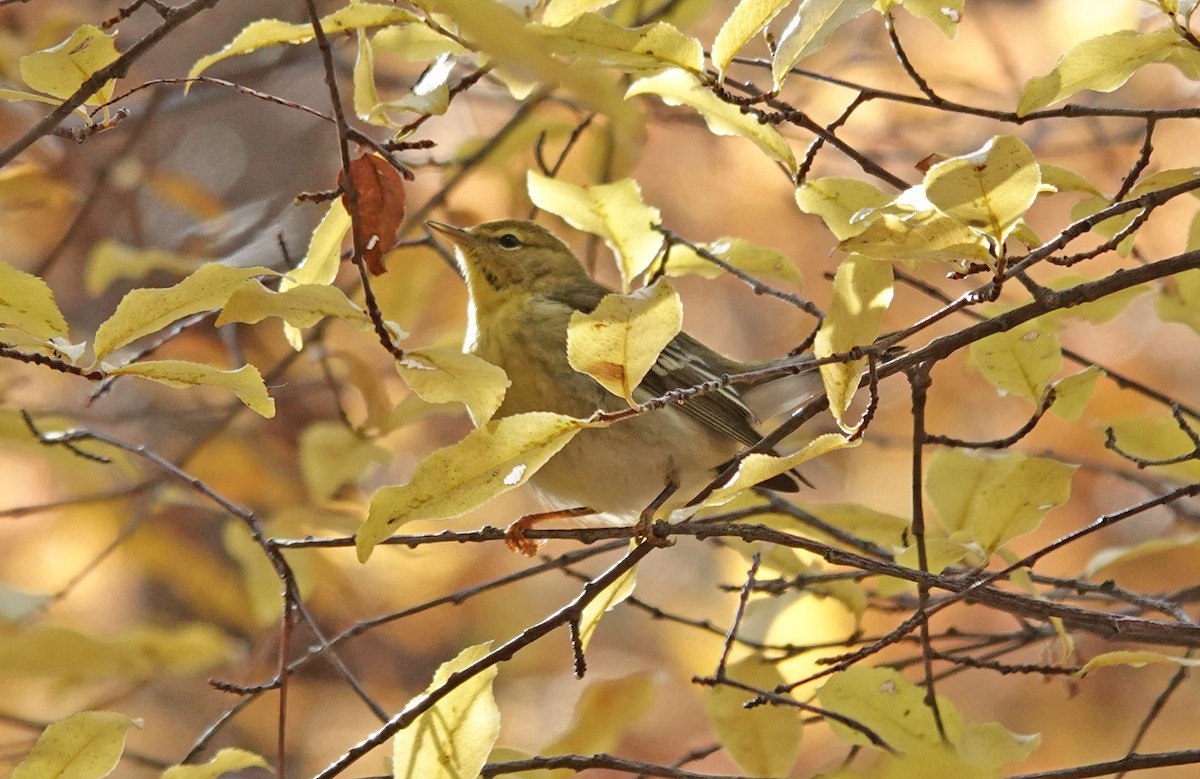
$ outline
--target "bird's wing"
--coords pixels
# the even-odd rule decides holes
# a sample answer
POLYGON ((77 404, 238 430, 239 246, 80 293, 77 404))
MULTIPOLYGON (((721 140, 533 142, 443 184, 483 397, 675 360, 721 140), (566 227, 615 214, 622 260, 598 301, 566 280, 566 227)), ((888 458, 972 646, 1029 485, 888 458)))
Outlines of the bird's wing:
MULTIPOLYGON (((639 401, 661 396, 672 390, 690 387, 721 378, 737 369, 736 364, 713 351, 685 333, 681 333, 668 343, 649 372, 638 387, 639 401)), ((756 418, 733 387, 725 386, 718 389, 692 398, 677 407, 686 414, 710 429, 746 445, 757 443, 761 437, 754 427, 756 418)))

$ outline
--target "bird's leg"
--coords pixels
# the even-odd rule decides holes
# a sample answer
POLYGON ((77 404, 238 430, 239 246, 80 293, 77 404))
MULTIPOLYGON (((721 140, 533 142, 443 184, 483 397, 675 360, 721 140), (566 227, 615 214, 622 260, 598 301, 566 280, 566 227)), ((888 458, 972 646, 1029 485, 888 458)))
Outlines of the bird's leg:
POLYGON ((520 518, 508 526, 505 532, 505 542, 509 549, 523 554, 532 558, 545 540, 534 541, 525 537, 524 533, 537 524, 556 519, 577 517, 597 513, 588 507, 576 507, 576 508, 557 510, 527 515, 520 518))
POLYGON ((634 538, 641 542, 646 542, 660 547, 671 546, 674 542, 670 539, 657 536, 653 531, 654 515, 679 488, 680 484, 678 473, 671 462, 667 475, 667 481, 665 487, 659 494, 641 513, 637 522, 634 527, 634 538))

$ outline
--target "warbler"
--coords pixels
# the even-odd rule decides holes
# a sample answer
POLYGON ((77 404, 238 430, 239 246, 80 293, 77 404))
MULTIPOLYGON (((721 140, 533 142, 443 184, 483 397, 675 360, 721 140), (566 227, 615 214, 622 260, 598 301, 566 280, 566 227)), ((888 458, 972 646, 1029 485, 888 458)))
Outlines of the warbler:
MULTIPOLYGON (((465 229, 437 222, 426 223, 457 245, 456 257, 469 289, 468 326, 464 349, 503 369, 511 382, 496 417, 543 410, 585 419, 598 410, 628 409, 628 404, 570 365, 567 354, 567 327, 574 312, 591 312, 612 290, 593 280, 565 243, 542 226, 527 220, 505 218, 465 229)), ((528 480, 553 511, 521 518, 508 528, 508 546, 531 556, 538 547, 523 534, 532 524, 549 518, 590 516, 590 524, 639 525, 639 535, 650 539, 650 523, 656 510, 667 512, 683 508, 713 480, 739 450, 760 441, 753 404, 764 400, 770 414, 780 410, 779 388, 769 384, 752 387, 724 386, 720 389, 618 421, 604 428, 584 429, 528 480)), ((682 331, 670 341, 632 396, 639 404, 674 390, 773 364, 769 362, 746 364, 722 356, 682 331)), ((783 393, 795 405, 821 390, 820 375, 813 369, 799 373, 783 393)), ((797 481, 788 473, 764 484, 771 489, 796 491, 797 481)))

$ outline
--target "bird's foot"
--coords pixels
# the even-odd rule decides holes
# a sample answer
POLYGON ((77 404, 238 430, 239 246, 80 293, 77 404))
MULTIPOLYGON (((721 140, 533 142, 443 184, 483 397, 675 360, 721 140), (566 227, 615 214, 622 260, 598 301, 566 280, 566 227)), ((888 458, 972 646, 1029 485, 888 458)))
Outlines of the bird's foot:
POLYGON ((505 543, 509 549, 529 557, 535 556, 539 548, 544 544, 546 540, 535 540, 527 538, 525 533, 535 525, 548 521, 556 519, 582 516, 596 512, 586 507, 551 511, 523 516, 509 525, 505 532, 505 543))

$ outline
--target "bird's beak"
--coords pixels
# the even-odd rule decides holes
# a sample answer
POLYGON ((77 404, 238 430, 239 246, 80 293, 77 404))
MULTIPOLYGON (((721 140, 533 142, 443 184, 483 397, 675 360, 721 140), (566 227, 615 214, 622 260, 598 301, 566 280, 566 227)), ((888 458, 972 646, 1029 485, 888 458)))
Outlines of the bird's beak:
POLYGON ((463 245, 473 240, 473 236, 465 229, 455 226, 431 220, 425 224, 432 229, 444 235, 453 242, 458 245, 463 245))

